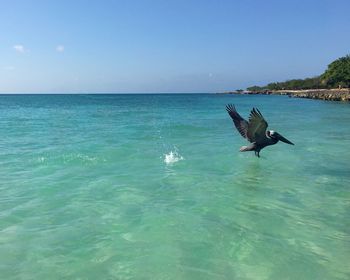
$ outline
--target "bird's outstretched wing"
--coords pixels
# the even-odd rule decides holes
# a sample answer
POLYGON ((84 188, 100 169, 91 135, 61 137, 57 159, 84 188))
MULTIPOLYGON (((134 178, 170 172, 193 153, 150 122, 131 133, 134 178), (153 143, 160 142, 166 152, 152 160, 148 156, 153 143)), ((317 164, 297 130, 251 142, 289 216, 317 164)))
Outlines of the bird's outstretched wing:
POLYGON ((241 135, 245 138, 247 138, 248 126, 248 122, 240 116, 236 110, 234 105, 232 104, 228 104, 226 107, 226 109, 233 121, 235 126, 241 135))
POLYGON ((266 130, 268 126, 268 123, 267 123, 259 110, 255 108, 253 108, 250 114, 249 121, 248 120, 247 139, 251 142, 263 142, 266 137, 266 130))

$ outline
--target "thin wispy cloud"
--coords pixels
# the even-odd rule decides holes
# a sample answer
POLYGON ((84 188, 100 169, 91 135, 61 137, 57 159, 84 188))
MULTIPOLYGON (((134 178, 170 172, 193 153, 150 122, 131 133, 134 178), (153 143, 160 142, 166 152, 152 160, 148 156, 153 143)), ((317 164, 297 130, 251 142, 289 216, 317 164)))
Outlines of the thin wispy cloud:
POLYGON ((13 46, 14 50, 20 53, 22 53, 26 52, 26 50, 24 46, 19 44, 13 46))
POLYGON ((4 65, 3 70, 10 71, 16 70, 15 69, 15 67, 13 66, 5 66, 4 65))
POLYGON ((59 45, 56 47, 56 51, 59 52, 64 52, 65 49, 63 45, 59 45))

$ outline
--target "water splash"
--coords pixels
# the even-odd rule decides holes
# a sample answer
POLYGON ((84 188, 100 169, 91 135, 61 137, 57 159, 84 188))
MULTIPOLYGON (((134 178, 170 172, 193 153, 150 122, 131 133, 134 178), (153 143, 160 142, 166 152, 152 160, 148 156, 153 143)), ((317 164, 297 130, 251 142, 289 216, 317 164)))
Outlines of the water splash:
POLYGON ((185 159, 176 151, 170 151, 170 153, 164 155, 164 161, 167 165, 172 164, 179 161, 185 159))

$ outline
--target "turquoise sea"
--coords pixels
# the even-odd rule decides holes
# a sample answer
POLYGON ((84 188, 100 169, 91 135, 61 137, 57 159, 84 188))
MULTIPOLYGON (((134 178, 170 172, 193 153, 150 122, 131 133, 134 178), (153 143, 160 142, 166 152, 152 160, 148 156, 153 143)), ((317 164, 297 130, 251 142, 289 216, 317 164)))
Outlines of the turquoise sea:
POLYGON ((0 95, 0 279, 279 279, 350 279, 350 104, 346 103, 289 98, 285 96, 190 95, 0 95), (239 153, 239 147, 247 143, 233 127, 233 123, 224 108, 227 103, 233 103, 242 116, 247 117, 252 106, 258 107, 269 123, 269 127, 294 142, 295 146, 280 143, 262 150, 260 159, 252 153, 239 153))

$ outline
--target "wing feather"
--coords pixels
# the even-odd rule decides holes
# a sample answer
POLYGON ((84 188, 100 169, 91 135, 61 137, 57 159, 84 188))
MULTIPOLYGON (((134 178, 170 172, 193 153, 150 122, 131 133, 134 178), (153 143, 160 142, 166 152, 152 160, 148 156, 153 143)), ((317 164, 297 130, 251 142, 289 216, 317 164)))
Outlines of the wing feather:
POLYGON ((232 104, 228 104, 226 107, 226 109, 233 121, 235 126, 240 134, 245 138, 247 138, 248 124, 248 122, 240 116, 236 110, 234 105, 232 104))
POLYGON ((253 108, 251 111, 248 123, 247 135, 247 139, 251 142, 263 142, 266 137, 266 130, 268 126, 268 124, 264 118, 261 113, 257 108, 253 108))

